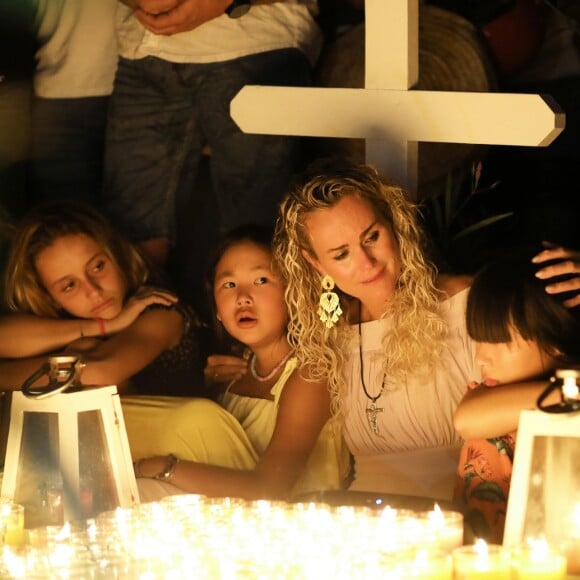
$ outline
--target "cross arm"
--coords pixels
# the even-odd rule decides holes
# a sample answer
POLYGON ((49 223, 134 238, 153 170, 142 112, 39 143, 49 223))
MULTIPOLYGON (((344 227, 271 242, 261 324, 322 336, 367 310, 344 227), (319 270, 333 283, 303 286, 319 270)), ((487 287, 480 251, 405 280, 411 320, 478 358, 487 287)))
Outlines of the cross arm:
POLYGON ((548 96, 525 94, 400 90, 245 86, 231 102, 231 115, 241 129, 249 133, 417 141, 533 146, 548 146, 565 128, 565 112, 548 96))

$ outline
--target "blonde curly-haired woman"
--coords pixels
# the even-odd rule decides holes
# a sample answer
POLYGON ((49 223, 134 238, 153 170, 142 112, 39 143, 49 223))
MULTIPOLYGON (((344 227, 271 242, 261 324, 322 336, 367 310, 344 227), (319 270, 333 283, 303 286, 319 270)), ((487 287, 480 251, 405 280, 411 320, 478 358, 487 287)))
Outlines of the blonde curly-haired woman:
POLYGON ((454 474, 461 442, 453 427, 453 413, 469 382, 481 377, 475 362, 474 345, 465 331, 465 308, 469 282, 468 277, 442 277, 426 256, 424 236, 417 218, 417 210, 400 187, 394 186, 372 168, 337 159, 319 161, 308 168, 283 201, 275 235, 275 257, 287 285, 286 296, 290 311, 289 340, 301 365, 308 365, 316 377, 328 377, 334 412, 342 415, 344 436, 355 461, 355 477, 351 490, 422 496, 448 500, 452 498, 454 474))

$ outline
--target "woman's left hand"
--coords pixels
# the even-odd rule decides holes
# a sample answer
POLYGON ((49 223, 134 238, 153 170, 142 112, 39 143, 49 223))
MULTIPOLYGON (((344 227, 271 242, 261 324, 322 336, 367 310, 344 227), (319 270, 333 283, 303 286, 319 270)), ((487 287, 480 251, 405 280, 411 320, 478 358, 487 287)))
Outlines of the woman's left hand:
POLYGON ((546 284, 546 291, 550 294, 558 294, 570 292, 576 292, 576 295, 564 301, 565 305, 570 308, 580 304, 580 251, 573 250, 559 246, 554 246, 548 243, 544 243, 547 247, 532 259, 532 263, 539 264, 552 260, 561 260, 557 262, 543 267, 536 272, 536 276, 543 280, 549 280, 551 278, 564 275, 573 275, 569 279, 562 281, 546 284))

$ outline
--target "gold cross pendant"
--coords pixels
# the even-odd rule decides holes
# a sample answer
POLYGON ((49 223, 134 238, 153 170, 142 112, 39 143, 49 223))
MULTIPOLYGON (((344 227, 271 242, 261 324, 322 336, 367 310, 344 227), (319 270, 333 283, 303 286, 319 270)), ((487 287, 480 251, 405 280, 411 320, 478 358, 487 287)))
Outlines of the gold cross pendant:
POLYGON ((377 414, 384 411, 384 409, 376 405, 375 401, 372 401, 370 405, 366 409, 367 419, 372 430, 374 434, 378 434, 379 430, 377 422, 377 414))

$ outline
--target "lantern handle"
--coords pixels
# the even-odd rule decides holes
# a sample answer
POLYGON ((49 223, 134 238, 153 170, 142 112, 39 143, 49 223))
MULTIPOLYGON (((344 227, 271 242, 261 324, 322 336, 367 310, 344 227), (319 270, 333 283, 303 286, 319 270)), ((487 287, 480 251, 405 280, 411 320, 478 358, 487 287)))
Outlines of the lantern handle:
POLYGON ((63 392, 72 386, 78 386, 78 378, 85 364, 80 358, 64 357, 51 357, 48 362, 43 363, 39 369, 29 377, 25 381, 21 387, 23 395, 29 398, 36 399, 42 399, 50 397, 63 392), (32 385, 41 377, 46 374, 50 374, 53 369, 53 362, 70 362, 64 359, 71 359, 75 361, 67 372, 66 380, 61 383, 56 380, 50 381, 48 387, 33 388, 32 385))

